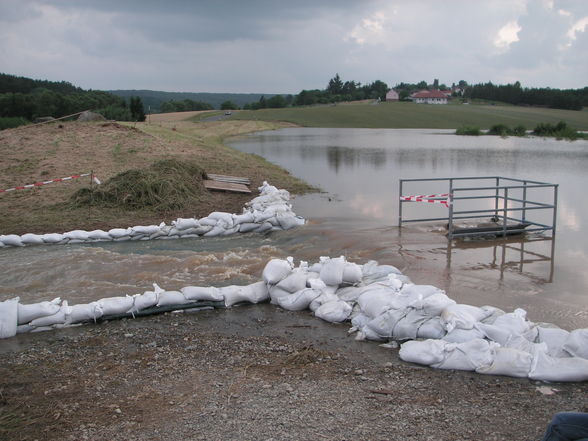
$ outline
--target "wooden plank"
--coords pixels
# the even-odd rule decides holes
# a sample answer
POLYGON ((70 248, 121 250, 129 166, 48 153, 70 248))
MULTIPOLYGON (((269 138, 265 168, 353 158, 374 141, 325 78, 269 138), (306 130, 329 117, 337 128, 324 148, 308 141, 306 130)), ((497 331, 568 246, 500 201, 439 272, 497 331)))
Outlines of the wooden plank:
POLYGON ((212 180, 224 182, 240 183, 241 184, 250 185, 250 180, 247 178, 231 176, 227 175, 211 174, 207 174, 207 177, 212 180))
POLYGON ((222 182, 213 180, 204 180, 204 185, 206 189, 212 190, 216 190, 234 192, 251 194, 251 190, 246 186, 242 184, 226 182, 222 182))

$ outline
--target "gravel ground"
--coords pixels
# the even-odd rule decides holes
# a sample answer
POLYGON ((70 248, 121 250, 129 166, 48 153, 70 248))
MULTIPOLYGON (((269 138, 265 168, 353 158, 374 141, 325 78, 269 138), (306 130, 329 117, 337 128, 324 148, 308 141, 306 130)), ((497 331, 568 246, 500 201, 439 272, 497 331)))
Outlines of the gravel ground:
POLYGON ((397 349, 387 349, 371 342, 357 342, 347 335, 347 326, 327 324, 306 313, 287 312, 268 304, 125 320, 43 333, 21 335, 0 342, 0 439, 21 440, 388 440, 538 440, 550 417, 559 410, 587 410, 588 384, 547 384, 505 377, 484 376, 468 372, 435 370, 400 362, 397 349))

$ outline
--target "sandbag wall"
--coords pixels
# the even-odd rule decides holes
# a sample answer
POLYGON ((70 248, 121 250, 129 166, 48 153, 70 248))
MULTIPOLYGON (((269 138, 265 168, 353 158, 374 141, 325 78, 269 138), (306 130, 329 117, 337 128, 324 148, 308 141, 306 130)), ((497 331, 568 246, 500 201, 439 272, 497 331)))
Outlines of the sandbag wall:
POLYGON ((270 260, 264 268, 261 281, 246 286, 208 287, 187 286, 178 291, 165 291, 154 284, 154 290, 131 296, 107 298, 91 303, 71 306, 59 299, 28 305, 20 304, 18 298, 0 302, 0 337, 10 337, 17 333, 43 330, 121 315, 129 316, 149 309, 181 307, 220 302, 226 307, 245 302, 254 303, 269 301, 287 310, 298 311, 310 309, 316 317, 335 323, 351 321, 350 333, 356 332, 356 339, 403 342, 399 354, 401 359, 437 368, 475 371, 482 374, 504 375, 546 381, 588 381, 588 329, 580 329, 569 332, 550 324, 538 324, 527 320, 525 311, 521 309, 508 313, 491 306, 478 307, 457 303, 435 286, 414 284, 395 267, 371 261, 363 265, 347 262, 344 257, 334 258, 324 257, 312 266, 302 261, 296 268, 292 258, 270 260))
POLYGON ((191 218, 179 218, 167 226, 164 222, 159 225, 137 226, 126 228, 115 228, 108 231, 98 230, 89 231, 81 230, 76 230, 64 233, 53 233, 40 235, 29 233, 22 235, 0 235, 0 248, 47 244, 67 244, 112 241, 171 239, 198 237, 202 236, 206 237, 225 236, 237 233, 257 232, 261 233, 274 230, 286 230, 304 224, 304 219, 295 215, 289 202, 290 196, 288 191, 274 187, 265 182, 259 189, 261 195, 246 204, 242 214, 233 214, 221 212, 214 212, 201 219, 191 218))

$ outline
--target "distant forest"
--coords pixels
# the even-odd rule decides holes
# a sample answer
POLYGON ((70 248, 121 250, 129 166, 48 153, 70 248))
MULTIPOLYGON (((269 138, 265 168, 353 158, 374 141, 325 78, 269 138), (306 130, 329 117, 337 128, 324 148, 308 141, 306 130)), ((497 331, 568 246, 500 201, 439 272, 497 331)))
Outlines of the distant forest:
POLYGON ((143 106, 139 97, 129 97, 129 102, 122 98, 107 92, 101 91, 84 90, 67 82, 55 82, 43 80, 37 80, 5 74, 0 74, 0 118, 4 120, 0 127, 15 126, 35 120, 35 118, 49 116, 56 118, 87 110, 92 110, 101 114, 108 119, 135 121, 144 119, 143 106))

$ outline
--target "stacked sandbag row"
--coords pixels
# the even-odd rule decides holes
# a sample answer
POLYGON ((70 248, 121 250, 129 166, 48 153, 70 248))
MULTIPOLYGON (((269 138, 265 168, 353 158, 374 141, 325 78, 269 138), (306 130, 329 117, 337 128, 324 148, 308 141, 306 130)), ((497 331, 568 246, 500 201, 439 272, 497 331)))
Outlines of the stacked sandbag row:
POLYGON ((29 245, 54 244, 68 244, 108 241, 139 241, 159 239, 174 239, 196 237, 206 237, 225 236, 238 233, 256 232, 260 233, 278 230, 287 230, 304 224, 304 219, 295 215, 289 202, 290 196, 286 190, 280 190, 264 182, 259 189, 260 195, 248 203, 241 214, 233 214, 222 212, 214 212, 202 219, 190 218, 179 218, 167 226, 164 222, 159 225, 137 226, 126 228, 115 228, 108 231, 98 230, 89 231, 81 230, 75 230, 65 233, 35 234, 29 233, 22 235, 0 235, 0 248, 7 247, 19 247, 29 245))
POLYGON ((228 307, 240 302, 256 303, 269 299, 269 294, 265 282, 257 282, 247 286, 207 287, 187 286, 178 291, 167 291, 154 284, 154 289, 140 294, 106 298, 86 304, 69 305, 67 301, 63 301, 59 298, 33 304, 21 304, 18 297, 0 303, 0 338, 12 337, 18 333, 41 331, 94 321, 98 319, 124 315, 132 316, 145 310, 153 308, 171 307, 180 308, 184 305, 193 305, 197 307, 200 302, 224 302, 228 307))
POLYGON ((536 324, 526 320, 526 312, 520 308, 510 313, 489 306, 479 307, 457 303, 436 287, 428 285, 415 285, 395 267, 371 261, 363 265, 348 262, 344 257, 335 258, 321 257, 319 262, 312 265, 302 262, 296 267, 292 258, 270 260, 263 269, 262 281, 245 286, 211 287, 187 287, 177 291, 165 291, 156 286, 154 290, 132 296, 103 299, 86 305, 69 306, 58 299, 33 305, 20 305, 17 298, 0 303, 0 337, 9 337, 19 331, 23 332, 73 324, 112 315, 136 313, 147 308, 168 306, 173 307, 200 301, 224 302, 227 307, 243 302, 258 303, 269 299, 274 304, 291 311, 311 310, 315 316, 330 322, 352 321, 351 333, 357 331, 357 339, 406 341, 400 348, 400 359, 442 369, 470 370, 478 373, 522 377, 545 381, 588 381, 588 329, 580 329, 569 332, 549 324, 536 324))

